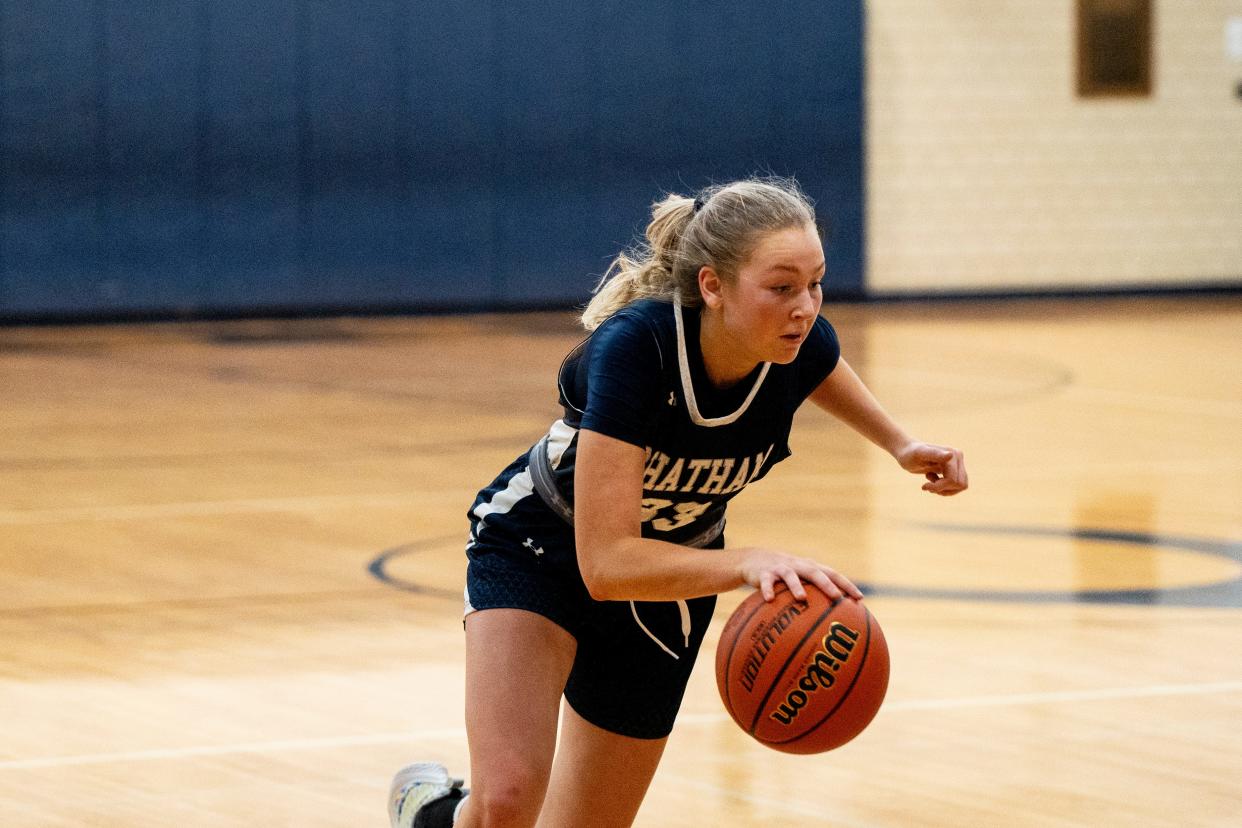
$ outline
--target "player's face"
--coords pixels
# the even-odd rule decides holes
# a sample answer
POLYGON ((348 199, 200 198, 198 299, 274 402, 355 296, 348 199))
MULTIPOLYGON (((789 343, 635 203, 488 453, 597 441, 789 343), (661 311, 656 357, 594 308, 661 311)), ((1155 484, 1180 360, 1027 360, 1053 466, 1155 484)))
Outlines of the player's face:
POLYGON ((822 303, 821 281, 826 270, 822 243, 813 225, 771 232, 761 238, 731 284, 722 285, 722 319, 735 345, 747 351, 747 357, 757 362, 789 363, 796 357, 818 314, 822 303))

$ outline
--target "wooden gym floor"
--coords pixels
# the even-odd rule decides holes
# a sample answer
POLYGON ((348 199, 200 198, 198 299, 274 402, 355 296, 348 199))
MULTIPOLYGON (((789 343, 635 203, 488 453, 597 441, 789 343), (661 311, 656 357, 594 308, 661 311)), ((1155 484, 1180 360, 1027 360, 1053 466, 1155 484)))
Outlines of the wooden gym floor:
MULTIPOLYGON (((0 826, 382 826, 389 774, 415 758, 466 767, 461 666, 464 512, 477 488, 541 434, 556 413, 554 370, 579 334, 568 314, 0 329, 0 826)), ((894 671, 887 704, 856 742, 821 757, 786 757, 754 744, 725 717, 715 691, 710 652, 737 594, 725 595, 639 826, 1221 826, 1242 824, 1242 299, 1231 297, 828 307, 850 359, 896 416, 919 436, 965 449, 973 490, 954 500, 931 498, 883 455, 817 411, 801 413, 790 460, 735 502, 729 526, 732 543, 768 543, 819 554, 863 583, 890 642, 894 671)))

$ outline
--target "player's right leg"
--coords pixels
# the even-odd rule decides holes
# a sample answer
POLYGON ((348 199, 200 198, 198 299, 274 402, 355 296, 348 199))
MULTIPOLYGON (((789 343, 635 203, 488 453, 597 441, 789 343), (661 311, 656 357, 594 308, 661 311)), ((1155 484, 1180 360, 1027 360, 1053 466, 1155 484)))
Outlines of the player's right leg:
POLYGON ((518 609, 490 609, 473 612, 466 618, 466 719, 471 758, 470 793, 454 824, 455 828, 478 828, 534 826, 546 793, 556 745, 559 702, 576 653, 576 640, 561 627, 541 615, 518 609))

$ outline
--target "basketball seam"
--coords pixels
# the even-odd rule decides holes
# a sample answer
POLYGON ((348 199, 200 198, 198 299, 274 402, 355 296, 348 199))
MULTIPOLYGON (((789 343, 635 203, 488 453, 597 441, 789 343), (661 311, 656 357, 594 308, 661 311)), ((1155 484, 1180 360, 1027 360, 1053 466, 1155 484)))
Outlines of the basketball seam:
POLYGON ((807 631, 794 647, 786 660, 769 685, 767 692, 761 701, 756 711, 747 733, 753 737, 757 729, 758 724, 768 701, 785 674, 790 664, 795 658, 803 645, 815 632, 823 621, 827 618, 842 599, 831 602, 826 610, 812 623, 807 631))

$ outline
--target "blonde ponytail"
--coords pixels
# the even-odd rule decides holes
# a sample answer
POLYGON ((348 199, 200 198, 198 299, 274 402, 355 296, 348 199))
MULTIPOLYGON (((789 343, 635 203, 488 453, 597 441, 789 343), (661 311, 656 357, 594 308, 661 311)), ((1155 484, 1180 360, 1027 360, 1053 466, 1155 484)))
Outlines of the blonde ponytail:
POLYGON ((618 255, 595 288, 595 294, 580 317, 586 330, 592 330, 622 307, 644 298, 660 298, 670 300, 680 292, 685 300, 686 291, 679 289, 676 274, 681 237, 694 216, 694 199, 678 195, 671 195, 652 205, 652 219, 645 231, 646 243, 636 248, 618 255))
POLYGON ((594 295, 581 316, 582 323, 589 332, 622 307, 644 298, 678 299, 689 308, 702 304, 697 278, 702 266, 710 266, 725 280, 733 280, 763 234, 788 228, 815 224, 813 205, 794 179, 774 178, 748 179, 705 189, 695 198, 672 194, 652 205, 652 218, 646 229, 644 244, 618 255, 596 287, 594 295))

